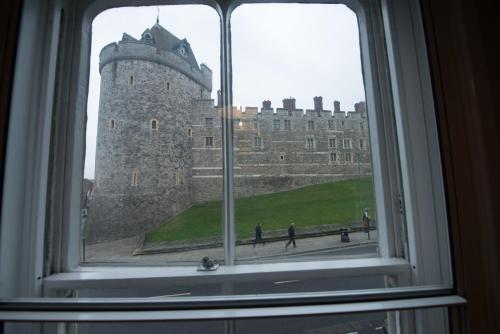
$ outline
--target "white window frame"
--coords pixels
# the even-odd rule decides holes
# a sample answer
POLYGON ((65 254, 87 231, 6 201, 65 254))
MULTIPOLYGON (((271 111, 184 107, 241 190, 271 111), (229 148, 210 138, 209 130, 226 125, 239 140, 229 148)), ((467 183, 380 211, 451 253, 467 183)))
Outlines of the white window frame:
MULTIPOLYGON (((78 250, 81 190, 83 175, 84 142, 90 43, 91 19, 100 11, 118 5, 119 0, 70 2, 26 0, 24 5, 13 85, 8 133, 4 183, 1 219, 0 252, 0 294, 3 298, 24 296, 41 297, 54 287, 101 286, 105 283, 135 283, 143 285, 153 281, 208 277, 205 273, 194 273, 187 267, 164 268, 152 276, 149 268, 124 267, 120 270, 95 267, 80 267, 78 250), (58 231, 59 237, 50 236, 53 247, 44 257, 44 230, 58 231), (65 9, 66 22, 74 22, 73 26, 60 26, 61 7, 65 9), (51 120, 54 115, 59 122, 56 127, 51 120), (43 278, 48 269, 55 274, 43 278), (59 39, 61 27, 65 33, 59 39), (49 159, 55 153, 59 159, 49 159), (56 180, 48 174, 60 176, 56 180)), ((358 17, 369 122, 379 225, 379 244, 381 258, 338 261, 314 261, 307 263, 299 269, 292 264, 282 263, 279 267, 284 276, 294 273, 311 276, 328 271, 334 275, 377 272, 396 273, 403 281, 421 286, 436 284, 441 289, 452 288, 452 281, 445 200, 436 122, 419 4, 409 0, 382 0, 382 18, 373 4, 348 0, 343 2, 356 12, 358 17), (383 34, 368 34, 368 29, 379 29, 383 34), (381 60, 386 48, 388 56, 388 65, 381 60), (391 83, 382 73, 388 68, 391 83), (391 126, 394 116, 396 127, 391 126)), ((234 213, 232 193, 226 193, 232 186, 232 136, 230 80, 229 16, 222 16, 222 28, 223 104, 224 158, 225 196, 224 214, 227 233, 224 241, 232 240, 234 213)), ((234 249, 228 246, 225 252, 227 263, 213 278, 217 280, 253 278, 275 271, 262 264, 246 266, 234 265, 234 249)), ((435 322, 417 322, 417 333, 442 333, 444 315, 419 312, 416 317, 427 317, 435 322)), ((140 4, 140 0, 131 0, 127 5, 140 4)), ((229 12, 239 4, 232 3, 229 12)))

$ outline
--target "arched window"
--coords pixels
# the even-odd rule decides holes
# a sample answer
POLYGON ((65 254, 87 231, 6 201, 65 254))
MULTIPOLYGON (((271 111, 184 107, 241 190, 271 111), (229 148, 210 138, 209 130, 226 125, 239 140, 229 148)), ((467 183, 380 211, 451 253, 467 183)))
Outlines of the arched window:
POLYGON ((152 36, 148 33, 144 35, 144 39, 146 43, 151 44, 152 40, 152 36))
POLYGON ((116 123, 114 119, 110 119, 108 124, 108 128, 110 129, 114 129, 116 127, 116 123))
POLYGON ((192 136, 192 129, 190 128, 187 129, 187 134, 190 139, 192 136))
POLYGON ((150 122, 151 129, 155 131, 159 130, 158 129, 158 127, 159 123, 158 120, 154 119, 153 118, 150 122))
POLYGON ((165 84, 165 89, 167 92, 170 91, 171 87, 170 81, 169 83, 168 80, 165 84))

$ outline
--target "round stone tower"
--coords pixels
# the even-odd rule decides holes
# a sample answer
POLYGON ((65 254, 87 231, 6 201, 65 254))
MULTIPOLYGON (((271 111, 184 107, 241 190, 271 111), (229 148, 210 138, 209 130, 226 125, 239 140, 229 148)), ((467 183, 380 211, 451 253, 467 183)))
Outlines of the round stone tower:
POLYGON ((191 183, 192 151, 191 135, 193 100, 210 99, 212 84, 212 71, 203 64, 199 66, 187 40, 180 40, 157 23, 152 27, 144 31, 138 40, 124 33, 121 41, 104 46, 100 54, 100 69, 101 79, 95 171, 95 188, 89 208, 85 234, 89 242, 105 241, 140 235, 144 232, 157 226, 192 205, 191 183))

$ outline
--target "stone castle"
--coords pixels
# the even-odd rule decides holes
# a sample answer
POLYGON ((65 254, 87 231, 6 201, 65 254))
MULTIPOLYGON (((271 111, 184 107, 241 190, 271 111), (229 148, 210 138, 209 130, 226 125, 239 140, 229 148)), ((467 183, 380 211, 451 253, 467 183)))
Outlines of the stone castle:
MULTIPOLYGON (((180 40, 157 23, 144 31, 138 40, 124 33, 121 41, 104 46, 100 54, 100 68, 101 80, 95 174, 95 187, 89 204, 85 235, 90 243, 136 236, 159 225, 196 203, 222 199, 222 174, 221 97, 218 91, 217 104, 211 99, 212 83, 212 71, 204 64, 199 65, 187 40, 180 40)), ((357 103, 351 112, 342 111, 339 102, 335 100, 333 111, 323 109, 322 97, 314 97, 314 110, 297 109, 293 98, 284 99, 282 108, 272 109, 270 101, 264 101, 261 107, 233 108, 235 196, 241 197, 287 190, 303 186, 371 174, 371 161, 368 126, 364 101, 357 103)))

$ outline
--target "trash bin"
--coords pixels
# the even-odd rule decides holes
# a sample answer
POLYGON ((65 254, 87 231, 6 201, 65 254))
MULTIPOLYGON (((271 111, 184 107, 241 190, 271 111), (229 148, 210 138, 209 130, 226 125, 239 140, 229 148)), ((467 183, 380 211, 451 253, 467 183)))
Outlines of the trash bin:
POLYGON ((341 242, 348 242, 350 241, 348 231, 346 228, 342 228, 340 231, 341 238, 341 242))

